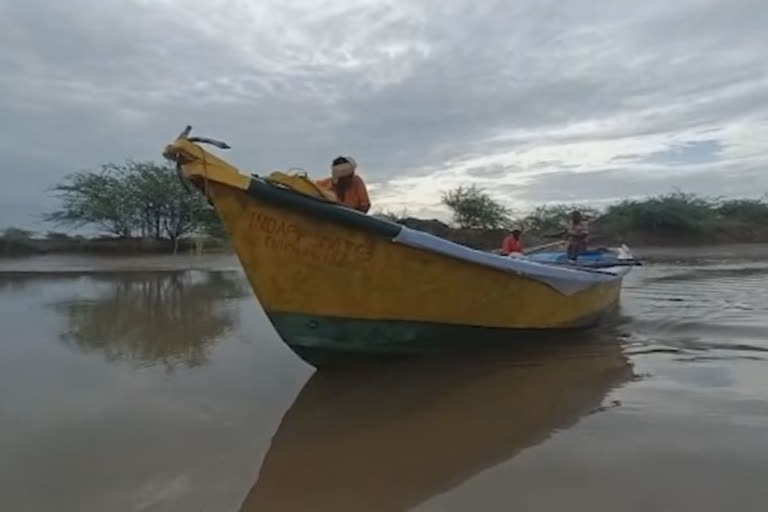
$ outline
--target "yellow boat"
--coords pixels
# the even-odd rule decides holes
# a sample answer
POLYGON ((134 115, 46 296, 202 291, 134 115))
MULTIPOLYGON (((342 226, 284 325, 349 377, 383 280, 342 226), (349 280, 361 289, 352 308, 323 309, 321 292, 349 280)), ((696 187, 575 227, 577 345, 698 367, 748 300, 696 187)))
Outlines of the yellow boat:
POLYGON ((331 192, 319 188, 305 176, 275 172, 266 177, 246 174, 200 146, 206 142, 225 149, 227 144, 190 135, 190 126, 162 154, 176 163, 181 177, 207 196, 230 233, 234 247, 255 294, 281 338, 300 356, 331 351, 390 353, 420 351, 430 347, 452 345, 456 342, 474 344, 488 340, 514 342, 518 334, 532 331, 572 329, 592 326, 618 303, 623 278, 631 266, 623 265, 598 269, 575 268, 477 251, 417 230, 352 210, 336 202, 331 192))

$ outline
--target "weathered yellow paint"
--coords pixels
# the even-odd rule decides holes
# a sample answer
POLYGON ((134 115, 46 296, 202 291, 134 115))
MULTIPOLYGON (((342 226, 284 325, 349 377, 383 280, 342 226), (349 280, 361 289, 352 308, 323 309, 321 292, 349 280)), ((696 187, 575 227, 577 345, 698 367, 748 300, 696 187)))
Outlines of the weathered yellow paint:
POLYGON ((165 148, 164 155, 184 164, 182 169, 185 177, 202 184, 204 191, 208 184, 213 181, 243 190, 247 190, 251 178, 243 174, 225 161, 206 151, 198 145, 184 138, 180 138, 165 148))
POLYGON ((290 175, 281 171, 274 171, 268 176, 267 180, 284 185, 298 192, 314 197, 322 198, 329 201, 338 202, 336 195, 332 190, 325 189, 310 179, 304 174, 296 174, 290 175))
POLYGON ((573 326, 613 305, 619 297, 621 280, 599 285, 568 297, 547 285, 532 279, 394 243, 383 237, 359 231, 265 203, 235 188, 212 181, 208 191, 220 215, 230 230, 238 256, 263 307, 268 311, 375 320, 401 320, 509 328, 548 328, 573 326))

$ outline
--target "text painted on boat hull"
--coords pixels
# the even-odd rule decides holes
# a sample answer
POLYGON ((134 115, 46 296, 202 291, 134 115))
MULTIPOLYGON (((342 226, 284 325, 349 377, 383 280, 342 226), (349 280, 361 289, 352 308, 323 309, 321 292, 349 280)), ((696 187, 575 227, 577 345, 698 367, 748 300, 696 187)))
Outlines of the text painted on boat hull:
POLYGON ((342 236, 318 233, 292 222, 265 214, 254 210, 249 217, 249 228, 262 232, 264 236, 260 238, 264 249, 290 255, 315 262, 339 267, 359 265, 371 260, 373 253, 373 244, 358 242, 342 236))

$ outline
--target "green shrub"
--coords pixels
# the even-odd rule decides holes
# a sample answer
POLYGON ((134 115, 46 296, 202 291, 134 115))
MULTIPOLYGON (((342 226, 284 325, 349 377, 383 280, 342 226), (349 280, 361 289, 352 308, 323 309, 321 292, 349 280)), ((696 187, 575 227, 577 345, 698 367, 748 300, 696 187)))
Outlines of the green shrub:
POLYGON ((19 242, 27 241, 31 239, 35 232, 14 227, 7 227, 2 233, 0 237, 8 241, 19 242))
POLYGON ((601 220, 602 224, 611 230, 620 233, 639 231, 666 234, 697 234, 712 228, 718 217, 716 205, 713 201, 688 194, 678 193, 674 193, 651 198, 642 201, 626 200, 608 207, 601 220))
POLYGON ((717 208, 717 212, 723 217, 732 220, 760 224, 768 224, 768 198, 763 198, 758 200, 742 199, 728 200, 721 202, 717 208))
POLYGON ((476 229, 497 229, 505 227, 511 222, 511 211, 500 203, 495 200, 486 192, 473 185, 468 187, 460 186, 442 194, 442 202, 453 212, 453 220, 459 228, 476 229))

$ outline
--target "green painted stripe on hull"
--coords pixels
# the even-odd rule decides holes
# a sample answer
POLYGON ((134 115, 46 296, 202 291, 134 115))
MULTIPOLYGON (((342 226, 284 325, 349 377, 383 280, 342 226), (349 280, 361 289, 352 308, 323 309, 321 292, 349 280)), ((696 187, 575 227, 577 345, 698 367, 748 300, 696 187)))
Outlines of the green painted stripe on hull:
POLYGON ((373 353, 420 353, 451 348, 490 344, 506 344, 519 342, 544 341, 548 337, 553 337, 590 327, 598 323, 605 313, 587 318, 572 327, 555 329, 512 329, 420 322, 385 320, 369 320, 333 317, 322 317, 290 313, 266 312, 284 342, 294 348, 373 353))

